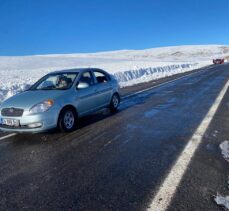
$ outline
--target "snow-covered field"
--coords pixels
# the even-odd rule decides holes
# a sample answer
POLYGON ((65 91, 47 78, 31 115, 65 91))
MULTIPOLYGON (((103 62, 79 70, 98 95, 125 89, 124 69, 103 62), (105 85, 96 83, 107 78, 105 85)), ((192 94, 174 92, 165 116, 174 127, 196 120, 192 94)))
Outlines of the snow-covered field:
POLYGON ((204 46, 189 46, 169 47, 157 48, 142 50, 126 50, 105 52, 85 54, 62 54, 50 55, 20 56, 15 57, 4 56, 0 57, 0 103, 5 99, 23 90, 28 87, 42 76, 51 71, 71 68, 84 67, 98 67, 106 70, 116 77, 122 87, 144 82, 168 76, 179 73, 185 72, 211 64, 213 58, 224 57, 229 56, 229 46, 209 45, 204 46))

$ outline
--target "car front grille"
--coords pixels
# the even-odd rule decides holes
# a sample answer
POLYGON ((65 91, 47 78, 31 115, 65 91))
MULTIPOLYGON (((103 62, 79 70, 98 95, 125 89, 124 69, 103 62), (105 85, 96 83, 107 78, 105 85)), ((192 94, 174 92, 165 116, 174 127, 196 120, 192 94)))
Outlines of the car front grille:
POLYGON ((1 114, 2 116, 13 117, 20 117, 22 116, 24 111, 23 109, 15 108, 4 108, 1 110, 1 114))

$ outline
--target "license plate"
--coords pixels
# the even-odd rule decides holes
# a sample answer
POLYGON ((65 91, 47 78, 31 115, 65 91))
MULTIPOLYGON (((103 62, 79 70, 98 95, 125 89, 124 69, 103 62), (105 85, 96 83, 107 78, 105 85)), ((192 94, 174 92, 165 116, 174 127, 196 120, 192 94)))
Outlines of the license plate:
POLYGON ((19 125, 19 120, 12 119, 8 119, 2 118, 0 121, 1 124, 9 126, 13 126, 18 127, 19 125))

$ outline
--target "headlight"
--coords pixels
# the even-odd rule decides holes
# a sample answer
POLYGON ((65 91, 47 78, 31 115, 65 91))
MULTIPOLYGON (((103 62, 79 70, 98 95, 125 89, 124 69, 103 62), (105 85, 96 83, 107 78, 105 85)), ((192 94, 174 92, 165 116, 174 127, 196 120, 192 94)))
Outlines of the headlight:
POLYGON ((41 113, 46 111, 50 109, 49 108, 53 106, 54 103, 53 100, 48 100, 44 101, 35 105, 30 109, 30 113, 34 114, 37 113, 41 113))

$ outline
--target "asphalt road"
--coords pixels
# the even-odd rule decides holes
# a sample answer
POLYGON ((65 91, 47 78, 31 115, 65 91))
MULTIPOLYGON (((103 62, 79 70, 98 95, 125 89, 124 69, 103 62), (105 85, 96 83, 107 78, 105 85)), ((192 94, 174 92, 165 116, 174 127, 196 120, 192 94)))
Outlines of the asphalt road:
MULTIPOLYGON (((146 210, 153 197, 162 184, 170 169, 205 116, 225 84, 229 78, 229 64, 224 64, 201 69, 185 76, 181 75, 124 89, 122 91, 125 96, 118 112, 113 114, 106 110, 81 119, 79 125, 79 129, 69 134, 62 134, 55 131, 51 133, 27 135, 17 135, 0 140, 0 210, 146 210), (158 87, 136 94, 132 93, 152 86, 158 87)), ((227 175, 229 175, 229 166, 220 154, 219 144, 225 140, 229 140, 229 92, 228 90, 220 106, 188 168, 173 198, 168 210, 224 210, 216 204, 213 199, 217 192, 224 194, 229 194, 227 187, 227 175)), ((0 132, 0 137, 7 135, 0 132)))

